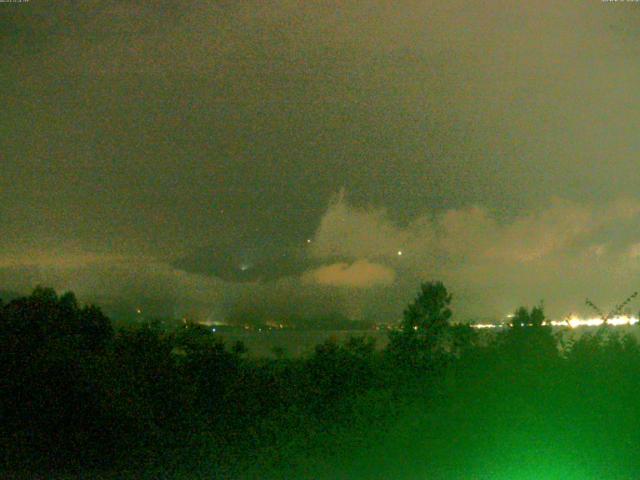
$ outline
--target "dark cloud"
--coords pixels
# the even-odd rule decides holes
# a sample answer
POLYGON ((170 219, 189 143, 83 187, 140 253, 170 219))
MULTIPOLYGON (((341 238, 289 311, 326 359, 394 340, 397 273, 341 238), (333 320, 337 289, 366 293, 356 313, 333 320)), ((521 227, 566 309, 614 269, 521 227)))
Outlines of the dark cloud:
POLYGON ((110 305, 144 306, 145 311, 192 317, 210 321, 247 318, 257 319, 318 317, 339 313, 355 319, 386 321, 398 319, 404 307, 412 298, 418 282, 425 279, 442 279, 455 294, 456 319, 483 318, 500 318, 520 304, 533 304, 544 298, 550 314, 557 318, 572 312, 587 313, 584 300, 587 295, 603 306, 619 302, 634 290, 634 282, 640 273, 640 201, 629 198, 598 205, 555 200, 535 212, 518 216, 509 221, 499 221, 485 209, 478 207, 450 210, 433 217, 428 211, 402 227, 383 211, 352 206, 344 196, 338 196, 329 205, 315 234, 299 259, 295 272, 267 278, 225 278, 224 272, 195 273, 143 256, 99 255, 72 251, 23 255, 8 255, 0 259, 0 280, 5 288, 24 291, 37 283, 45 283, 61 290, 72 289, 84 298, 110 305))
POLYGON ((0 39, 3 114, 0 118, 0 249, 22 272, 18 278, 6 275, 7 282, 25 285, 39 281, 85 288, 71 275, 106 276, 85 284, 118 295, 136 296, 108 283, 124 281, 90 262, 62 274, 44 260, 86 255, 117 262, 117 271, 127 271, 135 292, 139 274, 154 293, 168 287, 173 304, 228 305, 245 298, 235 293, 257 285, 266 300, 282 305, 279 294, 312 306, 325 301, 354 315, 396 315, 421 278, 438 276, 453 283, 467 312, 498 312, 543 296, 560 311, 595 289, 609 303, 635 281, 634 254, 638 241, 635 212, 639 174, 636 161, 639 64, 637 27, 640 10, 633 4, 498 1, 490 4, 410 1, 395 5, 385 1, 325 4, 287 0, 275 2, 156 2, 73 2, 1 4, 0 39), (622 219, 619 197, 632 206, 629 220, 622 219), (387 284, 382 295, 373 275, 375 268, 387 284), (343 186, 348 198, 326 205, 343 186))

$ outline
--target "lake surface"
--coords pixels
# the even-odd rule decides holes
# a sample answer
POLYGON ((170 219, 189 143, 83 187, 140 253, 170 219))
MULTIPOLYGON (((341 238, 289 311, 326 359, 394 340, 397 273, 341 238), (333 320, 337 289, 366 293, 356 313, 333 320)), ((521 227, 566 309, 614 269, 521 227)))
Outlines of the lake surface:
MULTIPOLYGON (((340 343, 345 342, 349 337, 358 336, 365 336, 375 340, 375 344, 378 349, 384 348, 388 342, 388 330, 346 330, 332 331, 281 330, 273 329, 274 330, 225 332, 215 334, 230 344, 236 341, 242 341, 247 347, 249 356, 274 356, 274 349, 282 349, 286 357, 304 356, 313 352, 316 345, 320 344, 329 339, 333 339, 340 343)), ((580 327, 571 329, 567 327, 553 327, 554 332, 562 332, 563 338, 568 339, 572 337, 577 338, 586 333, 593 333, 597 332, 597 327, 580 327)), ((609 327, 621 335, 630 333, 640 342, 640 325, 609 327)), ((478 333, 490 336, 502 330, 498 329, 483 329, 478 333)))

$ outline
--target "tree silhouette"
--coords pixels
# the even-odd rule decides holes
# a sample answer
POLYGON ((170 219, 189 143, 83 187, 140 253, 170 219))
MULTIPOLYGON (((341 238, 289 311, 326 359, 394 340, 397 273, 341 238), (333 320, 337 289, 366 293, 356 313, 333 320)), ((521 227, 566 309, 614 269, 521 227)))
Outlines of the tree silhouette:
POLYGON ((390 332, 389 351, 402 361, 417 366, 432 365, 434 361, 441 359, 446 351, 450 327, 449 321, 453 313, 449 307, 452 297, 442 282, 426 282, 421 284, 420 290, 414 301, 405 309, 402 322, 399 330, 390 332))
POLYGON ((513 357, 513 362, 521 366, 531 361, 537 361, 543 359, 555 359, 558 355, 557 341, 553 335, 551 326, 546 324, 546 318, 542 301, 539 305, 534 307, 530 310, 523 306, 516 309, 510 323, 510 327, 498 340, 509 356, 513 357))
POLYGON ((54 289, 37 286, 30 296, 18 298, 12 301, 3 308, 5 319, 2 323, 2 329, 26 348, 35 348, 45 345, 54 339, 64 337, 70 342, 77 340, 82 347, 91 350, 102 348, 113 335, 113 330, 109 318, 102 313, 101 309, 93 305, 80 307, 75 296, 72 292, 68 292, 59 297, 54 289))

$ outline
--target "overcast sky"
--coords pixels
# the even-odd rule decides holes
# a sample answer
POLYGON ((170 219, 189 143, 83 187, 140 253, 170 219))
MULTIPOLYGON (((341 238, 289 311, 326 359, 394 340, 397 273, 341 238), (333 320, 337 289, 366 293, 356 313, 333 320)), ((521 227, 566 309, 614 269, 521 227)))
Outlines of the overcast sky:
POLYGON ((193 310, 211 318, 221 318, 241 307, 274 313, 339 311, 356 318, 397 319, 422 280, 442 279, 454 294, 454 309, 460 319, 503 315, 521 305, 544 301, 552 317, 584 310, 586 296, 606 310, 637 289, 640 276, 640 4, 590 1, 405 1, 321 2, 299 1, 33 1, 0 4, 0 106, 0 288, 27 290, 38 282, 76 291, 81 298, 105 297, 159 302, 174 315, 193 310), (247 283, 230 272, 256 272, 247 283))

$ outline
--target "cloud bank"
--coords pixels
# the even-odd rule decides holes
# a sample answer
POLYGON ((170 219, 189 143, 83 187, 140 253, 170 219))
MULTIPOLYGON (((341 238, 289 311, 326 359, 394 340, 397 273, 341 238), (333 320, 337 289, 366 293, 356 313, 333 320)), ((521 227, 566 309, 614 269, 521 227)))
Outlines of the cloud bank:
POLYGON ((305 254, 319 265, 301 274, 264 282, 235 283, 207 275, 190 273, 149 257, 115 256, 84 253, 32 254, 24 257, 10 256, 0 258, 0 283, 7 289, 27 291, 38 283, 53 286, 60 290, 74 290, 81 298, 113 305, 143 305, 153 311, 175 316, 190 315, 212 322, 247 315, 257 318, 284 316, 315 316, 338 312, 352 318, 376 321, 394 321, 399 319, 403 308, 413 297, 421 280, 442 280, 454 294, 454 309, 458 320, 490 317, 498 320, 521 304, 530 305, 544 298, 549 314, 557 318, 572 312, 585 313, 584 299, 588 296, 606 310, 637 289, 640 272, 640 200, 623 198, 602 205, 582 204, 557 198, 550 200, 547 206, 507 221, 498 221, 483 207, 473 206, 436 215, 425 213, 405 225, 396 224, 382 209, 355 207, 341 193, 331 201, 305 254))
POLYGON ((375 285, 388 285, 392 284, 395 278, 395 272, 390 268, 364 260, 358 260, 351 264, 342 262, 324 266, 311 271, 303 275, 302 279, 309 283, 314 282, 320 285, 327 285, 339 287, 345 287, 366 288, 375 285))
POLYGON ((640 75, 638 23, 640 11, 634 3, 523 1, 422 1, 306 2, 294 1, 131 2, 87 0, 69 7, 68 2, 28 2, 0 17, 0 51, 6 58, 7 82, 1 92, 3 141, 0 182, 0 279, 4 288, 30 289, 36 282, 78 291, 82 297, 134 304, 146 302, 163 310, 223 318, 246 308, 258 315, 334 311, 381 321, 398 318, 422 280, 443 279, 453 292, 459 317, 497 316, 544 298, 552 316, 583 310, 585 295, 607 307, 634 290, 638 275, 638 150, 637 119, 640 75), (239 284, 175 264, 177 259, 219 244, 214 260, 229 259, 229 270, 254 264, 254 251, 244 238, 275 253, 297 244, 309 265, 296 258, 262 283, 239 284), (349 195, 338 195, 326 209, 327 198, 342 184, 349 195))

